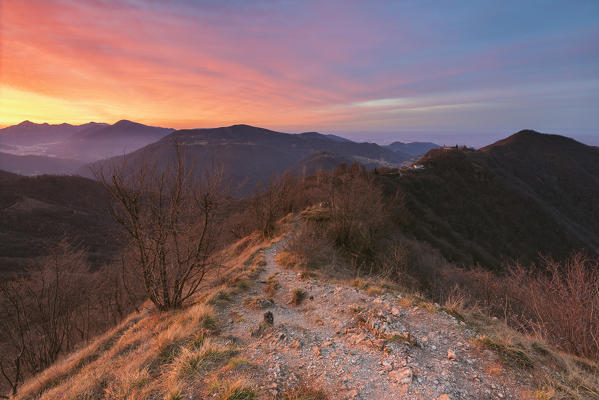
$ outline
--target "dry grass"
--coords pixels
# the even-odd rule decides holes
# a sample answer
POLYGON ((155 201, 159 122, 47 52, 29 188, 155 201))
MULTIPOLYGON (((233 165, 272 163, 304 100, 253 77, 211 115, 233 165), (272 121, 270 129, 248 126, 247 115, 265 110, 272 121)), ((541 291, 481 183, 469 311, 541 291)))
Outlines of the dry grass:
POLYGON ((246 359, 242 357, 237 357, 230 359, 228 363, 227 362, 227 367, 232 370, 236 369, 240 369, 253 364, 252 363, 246 359))
POLYGON ((370 277, 366 278, 362 277, 351 279, 350 285, 359 289, 366 291, 367 294, 371 296, 378 296, 387 293, 397 294, 401 291, 399 285, 387 279, 383 279, 375 277, 370 277))
POLYGON ((213 294, 208 301, 209 304, 219 304, 225 303, 231 301, 231 294, 232 294, 229 290, 225 289, 220 289, 213 294))
MULTIPOLYGON (((133 314, 117 326, 82 349, 61 360, 46 370, 24 383, 15 399, 58 399, 94 399, 98 398, 121 399, 130 398, 145 399, 149 398, 184 399, 192 388, 199 393, 206 393, 207 387, 200 381, 209 380, 220 371, 243 371, 247 360, 233 358, 239 350, 218 342, 219 320, 217 312, 209 303, 214 302, 217 306, 230 300, 232 296, 246 289, 262 270, 265 263, 263 251, 265 243, 255 236, 240 241, 224 250, 222 259, 225 266, 219 270, 219 274, 207 280, 201 294, 193 305, 177 311, 133 314)), ((231 399, 251 399, 248 392, 230 385, 232 391, 228 394, 231 399)))
POLYGON ((105 390, 105 397, 108 399, 115 399, 138 398, 148 397, 151 390, 149 386, 151 382, 151 376, 147 368, 144 368, 140 370, 133 370, 120 374, 116 374, 114 379, 109 382, 105 390))
POLYGON ((366 290, 369 287, 370 283, 369 281, 363 278, 355 278, 351 283, 352 286, 362 290, 366 290))
POLYGON ((216 286, 227 287, 234 290, 245 290, 257 277, 264 269, 266 262, 264 255, 264 251, 266 244, 262 236, 256 233, 240 240, 228 248, 223 251, 222 259, 226 267, 221 268, 217 277, 214 281, 216 286))
POLYGON ((271 274, 267 279, 266 284, 264 288, 264 290, 267 296, 272 297, 273 297, 276 291, 280 286, 277 280, 276 279, 276 275, 278 274, 271 274))
POLYGON ((306 297, 307 293, 302 289, 301 288, 297 288, 293 290, 291 294, 291 298, 289 303, 296 306, 300 305, 306 297))
POLYGON ((305 220, 315 222, 329 221, 330 217, 330 211, 326 208, 321 207, 316 205, 305 208, 300 214, 300 217, 305 220))
POLYGON ((221 389, 220 398, 222 400, 255 400, 259 398, 252 386, 243 380, 239 380, 227 386, 222 390, 221 389))
MULTIPOLYGON (((513 368, 532 374, 534 382, 537 387, 537 398, 564 399, 580 399, 599 398, 599 364, 595 362, 560 351, 549 345, 541 339, 521 334, 507 326, 504 322, 497 320, 492 320, 480 314, 464 312, 467 323, 472 324, 482 335, 475 341, 478 345, 491 350, 499 356, 506 367, 513 368)), ((501 366, 495 367, 501 372, 501 366)))
POLYGON ((378 287, 376 287, 372 286, 374 287, 369 287, 366 291, 366 293, 370 296, 374 297, 379 296, 385 293, 386 292, 382 289, 378 287))
POLYGON ((392 336, 388 339, 389 342, 402 343, 409 345, 411 347, 420 347, 420 345, 417 340, 413 335, 408 332, 401 334, 396 334, 392 336))
POLYGON ((256 309, 262 309, 267 308, 273 305, 274 301, 270 298, 264 296, 260 296, 253 299, 248 299, 250 298, 245 299, 245 303, 246 303, 248 307, 256 309))
POLYGON ((324 391, 303 385, 289 391, 284 392, 282 396, 283 400, 328 400, 328 395, 324 391))
POLYGON ((294 252, 288 251, 282 251, 277 254, 276 258, 276 262, 283 267, 294 269, 303 269, 306 267, 306 263, 300 255, 294 252))
POLYGON ((199 349, 195 349, 186 347, 182 347, 177 358, 172 362, 170 376, 176 382, 194 375, 203 374, 225 364, 229 359, 239 352, 239 350, 229 346, 225 346, 215 343, 210 339, 205 339, 199 349))
POLYGON ((71 377, 78 373, 88 365, 95 362, 103 352, 110 350, 121 337, 134 326, 143 316, 139 314, 133 314, 120 324, 95 340, 91 344, 56 363, 36 376, 30 379, 20 388, 17 398, 26 397, 36 397, 43 392, 67 380, 71 377))
MULTIPOLYGON (((48 370, 37 379, 38 388, 24 385, 16 398, 31 398, 42 392, 40 399, 69 398, 96 398, 105 396, 109 398, 148 398, 150 393, 161 392, 157 387, 155 373, 160 370, 160 366, 173 361, 179 356, 183 345, 189 342, 193 343, 197 338, 197 332, 205 330, 207 325, 211 325, 215 317, 213 310, 208 305, 198 304, 177 312, 149 315, 132 325, 114 340, 114 345, 106 349, 92 347, 85 349, 97 351, 95 360, 89 363, 79 370, 73 371, 61 381, 39 379, 47 376, 53 369, 48 370)), ((55 370, 68 367, 72 363, 66 362, 55 365, 55 370)))

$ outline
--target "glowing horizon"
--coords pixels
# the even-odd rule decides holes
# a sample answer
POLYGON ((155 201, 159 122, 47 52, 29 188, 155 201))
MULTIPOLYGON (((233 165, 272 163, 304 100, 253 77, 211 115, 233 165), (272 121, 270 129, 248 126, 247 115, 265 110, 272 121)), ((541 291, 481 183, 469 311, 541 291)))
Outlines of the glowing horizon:
POLYGON ((396 131, 460 132, 481 136, 527 128, 566 134, 589 135, 599 133, 599 2, 536 2, 518 3, 474 2, 461 9, 420 2, 400 4, 345 2, 321 4, 317 2, 280 3, 265 2, 117 1, 28 0, 20 2, 2 2, 0 18, 0 127, 26 121, 56 123, 114 122, 123 118, 151 125, 178 128, 223 126, 241 123, 294 132, 312 130, 378 138, 396 131))

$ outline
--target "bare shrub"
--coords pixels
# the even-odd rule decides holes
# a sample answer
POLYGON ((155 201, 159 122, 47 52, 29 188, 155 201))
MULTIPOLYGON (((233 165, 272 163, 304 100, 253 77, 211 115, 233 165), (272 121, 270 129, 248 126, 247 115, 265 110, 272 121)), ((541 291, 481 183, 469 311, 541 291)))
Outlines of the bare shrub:
POLYGON ((384 273, 386 266, 381 257, 384 248, 390 245, 393 228, 381 188, 375 183, 373 175, 357 163, 349 167, 343 164, 331 173, 322 172, 316 175, 305 185, 310 186, 313 194, 317 194, 321 201, 315 206, 303 213, 305 224, 289 244, 288 251, 300 254, 308 268, 335 268, 338 259, 345 264, 349 263, 356 274, 367 273, 384 273))
POLYGON ((277 220, 289 212, 293 211, 293 207, 290 196, 293 188, 296 184, 296 180, 292 175, 285 174, 281 177, 274 177, 263 187, 258 188, 250 203, 250 210, 257 228, 265 237, 272 237, 275 229, 277 220))
POLYGON ((323 269, 335 265, 337 257, 333 244, 327 236, 325 231, 326 227, 321 223, 308 223, 305 225, 301 226, 299 230, 286 246, 286 252, 297 255, 302 260, 301 264, 305 264, 308 269, 323 269))
POLYGON ((354 265, 358 267, 374 259, 377 242, 387 220, 387 214, 384 204, 382 191, 374 182, 371 174, 367 173, 363 167, 355 164, 349 168, 342 167, 337 170, 331 179, 329 203, 331 217, 328 231, 336 247, 351 255, 354 265))
POLYGON ((503 274, 477 268, 467 270, 455 267, 448 264, 439 269, 439 276, 436 284, 428 286, 432 297, 441 302, 452 303, 456 298, 472 307, 479 307, 494 316, 502 318, 511 326, 521 331, 542 339, 565 351, 576 355, 599 359, 599 266, 599 258, 590 258, 577 252, 562 263, 543 257, 540 264, 526 267, 516 263, 506 266, 507 271, 503 274))
POLYGON ((502 289, 506 291, 505 300, 505 311, 508 321, 526 331, 543 338, 574 354, 599 359, 599 257, 591 259, 578 252, 562 263, 544 257, 541 267, 527 269, 517 264, 511 266, 508 274, 502 281, 502 289))
POLYGON ((297 288, 293 290, 291 294, 291 298, 289 304, 291 304, 297 306, 301 304, 305 298, 307 294, 304 290, 300 288, 297 288))
POLYGON ((301 268, 303 265, 303 260, 298 254, 294 252, 282 251, 277 254, 275 258, 276 262, 281 266, 288 268, 301 268))
POLYGON ((73 250, 64 240, 42 263, 41 269, 29 276, 23 276, 5 283, 0 287, 3 328, 8 354, 12 354, 11 372, 5 370, 4 355, 0 361, 0 366, 4 377, 9 383, 14 394, 26 371, 35 373, 52 364, 63 350, 70 347, 73 337, 77 307, 81 304, 81 297, 86 296, 83 273, 87 269, 83 252, 73 250))
MULTIPOLYGON (((0 313, 3 317, 3 333, 0 337, 0 372, 14 395, 19 385, 26 377, 39 372, 56 361, 60 355, 73 350, 77 344, 90 340, 93 336, 119 321, 137 306, 139 299, 126 299, 119 271, 109 265, 95 272, 90 271, 86 262, 86 256, 83 250, 73 248, 65 239, 49 250, 49 255, 39 260, 39 265, 33 268, 26 274, 11 280, 3 282, 0 286, 0 313)), ((130 294, 136 294, 133 289, 130 294)))
POLYGON ((272 237, 275 233, 275 229, 279 220, 290 213, 301 210, 322 198, 319 194, 320 186, 313 183, 315 176, 309 180, 301 179, 286 171, 282 176, 272 176, 267 183, 258 185, 253 196, 240 200, 237 209, 233 211, 228 219, 228 228, 236 239, 240 239, 256 231, 260 232, 265 237, 272 237))

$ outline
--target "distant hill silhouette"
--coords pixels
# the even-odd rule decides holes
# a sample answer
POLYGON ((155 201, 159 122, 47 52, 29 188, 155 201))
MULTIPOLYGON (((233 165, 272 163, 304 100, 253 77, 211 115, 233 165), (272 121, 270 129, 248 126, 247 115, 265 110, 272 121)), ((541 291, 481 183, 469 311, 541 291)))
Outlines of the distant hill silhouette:
MULTIPOLYGON (((122 120, 112 125, 101 123, 89 123, 80 125, 60 124, 56 125, 46 124, 38 124, 27 121, 0 130, 0 151, 14 155, 43 156, 79 161, 81 164, 133 151, 160 139, 173 131, 172 129, 148 126, 126 120, 122 120)), ((9 163, 0 167, 16 172, 9 163)), ((53 168, 39 171, 45 173, 57 173, 53 168)), ((60 173, 71 173, 79 167, 76 166, 69 171, 60 171, 60 173)))
POLYGON ((39 124, 28 121, 24 121, 16 125, 0 129, 0 144, 6 145, 35 146, 67 140, 81 132, 99 129, 110 125, 102 123, 96 123, 92 122, 80 125, 73 125, 65 123, 59 124, 51 124, 45 123, 39 124))
POLYGON ((35 258, 46 254, 49 248, 65 237, 74 245, 80 245, 88 250, 91 264, 97 266, 108 261, 118 247, 117 230, 108 212, 106 192, 98 182, 81 177, 44 175, 35 177, 23 177, 0 170, 0 279, 12 273, 19 272, 29 267, 35 258))
POLYGON ((355 160, 348 157, 339 156, 327 151, 321 151, 312 153, 291 167, 291 171, 300 176, 308 176, 320 170, 332 170, 341 164, 352 164, 355 160))
POLYGON ((20 175, 6 171, 2 170, 0 170, 0 183, 7 182, 16 179, 20 178, 20 175))
MULTIPOLYGON (((309 155, 325 151, 348 162, 358 161, 366 165, 398 165, 409 157, 397 153, 373 143, 358 143, 315 133, 301 134, 288 134, 246 125, 233 125, 233 126, 208 129, 177 130, 159 141, 127 155, 131 165, 137 165, 143 161, 161 165, 170 162, 174 159, 174 141, 183 145, 188 162, 193 164, 198 173, 213 168, 215 164, 223 168, 225 176, 237 190, 237 194, 246 194, 251 192, 257 183, 267 180, 274 174, 281 174, 288 169, 306 168, 312 172, 317 165, 310 165, 309 155)), ((92 164, 92 168, 109 165, 122 159, 119 157, 92 164)), ((89 168, 82 168, 79 173, 90 176, 89 168)))
POLYGON ((593 253, 599 251, 599 197, 599 148, 586 145, 562 136, 542 134, 532 131, 521 131, 514 135, 478 150, 463 148, 433 149, 420 159, 425 169, 408 171, 403 177, 382 177, 389 190, 402 189, 412 217, 406 226, 416 237, 430 242, 441 250, 448 259, 470 265, 477 263, 496 268, 505 259, 519 259, 525 262, 535 260, 539 252, 562 259, 575 249, 585 249, 593 253))
POLYGON ((432 149, 439 148, 440 146, 434 143, 428 142, 412 142, 406 143, 397 141, 385 146, 393 151, 411 155, 412 156, 417 156, 422 155, 432 149))
POLYGON ((130 121, 126 120, 121 120, 112 125, 102 127, 98 129, 94 129, 86 130, 81 132, 66 143, 62 148, 63 153, 77 155, 78 159, 91 161, 118 155, 122 155, 140 148, 156 141, 171 133, 172 129, 148 126, 130 121))
POLYGON ((317 132, 305 132, 298 134, 301 136, 310 138, 314 138, 329 139, 334 141, 343 142, 353 142, 349 139, 338 136, 330 134, 321 134, 317 132))

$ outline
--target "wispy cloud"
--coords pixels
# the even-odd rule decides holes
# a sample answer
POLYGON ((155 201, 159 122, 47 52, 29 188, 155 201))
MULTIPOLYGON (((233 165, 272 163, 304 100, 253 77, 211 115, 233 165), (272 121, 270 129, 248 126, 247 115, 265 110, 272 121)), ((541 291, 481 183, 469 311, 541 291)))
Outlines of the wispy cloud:
POLYGON ((588 116, 589 103, 599 109, 599 90, 594 83, 599 77, 599 5, 595 2, 560 3, 474 2, 463 8, 448 4, 421 2, 394 4, 351 2, 189 1, 29 0, 2 3, 0 63, 0 124, 10 124, 26 118, 55 122, 112 121, 123 117, 172 127, 212 126, 242 122, 289 130, 319 129, 348 133, 418 129, 487 131, 512 129, 515 125, 590 132, 599 124, 599 116, 588 116))

